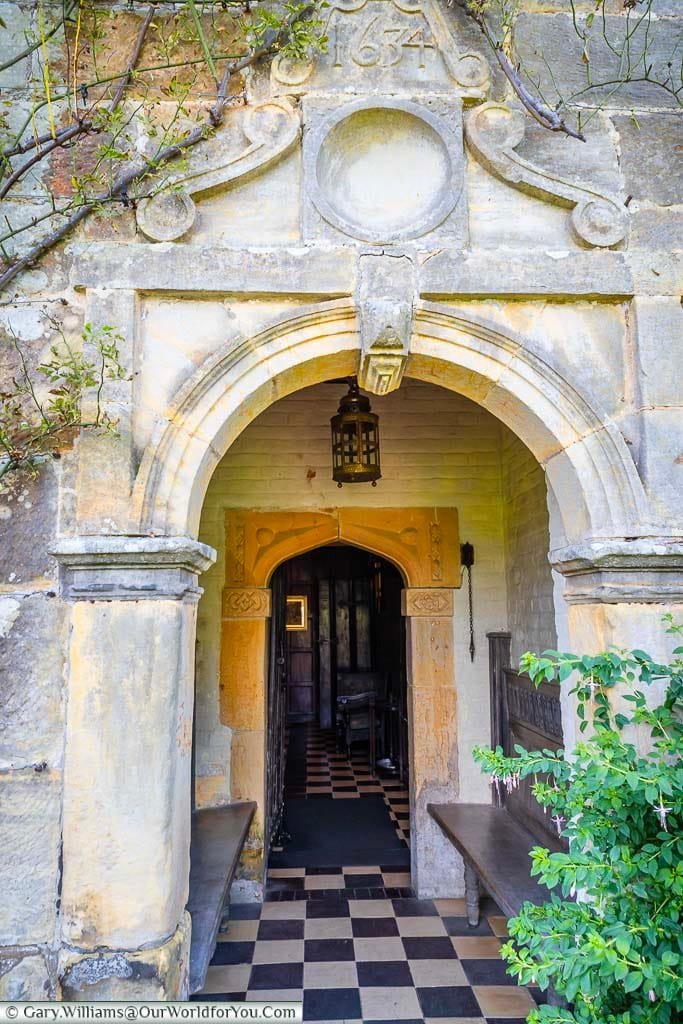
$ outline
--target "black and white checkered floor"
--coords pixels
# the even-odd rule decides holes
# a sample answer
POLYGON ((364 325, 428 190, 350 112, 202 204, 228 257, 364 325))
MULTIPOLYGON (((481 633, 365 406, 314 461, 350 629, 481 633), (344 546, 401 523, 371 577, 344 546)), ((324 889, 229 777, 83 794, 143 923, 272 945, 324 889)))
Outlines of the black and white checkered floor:
POLYGON ((337 799, 352 799, 381 795, 389 810, 389 816, 395 827, 398 836, 405 845, 409 845, 409 796, 404 784, 394 776, 379 772, 373 777, 366 752, 362 747, 352 747, 351 756, 339 752, 335 735, 332 730, 323 730, 309 724, 306 728, 305 772, 299 773, 287 773, 285 781, 285 798, 310 798, 323 797, 337 799))
POLYGON ((399 881, 373 866, 338 869, 345 882, 338 895, 330 895, 333 876, 320 875, 304 869, 279 869, 263 904, 232 905, 226 929, 221 934, 203 991, 196 998, 202 1000, 303 1000, 304 1020, 362 1022, 406 1021, 469 1024, 519 1024, 535 1004, 533 990, 517 987, 497 955, 506 922, 492 902, 484 903, 482 920, 475 930, 466 921, 464 900, 419 900, 406 896, 395 898, 348 898, 341 893, 362 888, 348 883, 383 876, 386 892, 390 881, 399 881), (298 883, 295 889, 283 889, 280 884, 288 879, 298 883))
MULTIPOLYGON (((204 989, 193 999, 225 1001, 303 1000, 305 1022, 343 1021, 349 1024, 382 1024, 390 1021, 471 1024, 520 1024, 541 998, 539 991, 516 986, 498 953, 507 923, 492 900, 483 901, 481 922, 476 929, 468 927, 463 899, 417 900, 412 895, 409 872, 400 868, 369 864, 357 866, 270 868, 263 904, 232 904, 209 969, 204 989)), ((305 771, 288 784, 287 797, 361 798, 365 793, 381 793, 407 841, 407 793, 400 783, 374 779, 361 755, 350 760, 336 752, 333 736, 311 729, 307 738, 305 771)))

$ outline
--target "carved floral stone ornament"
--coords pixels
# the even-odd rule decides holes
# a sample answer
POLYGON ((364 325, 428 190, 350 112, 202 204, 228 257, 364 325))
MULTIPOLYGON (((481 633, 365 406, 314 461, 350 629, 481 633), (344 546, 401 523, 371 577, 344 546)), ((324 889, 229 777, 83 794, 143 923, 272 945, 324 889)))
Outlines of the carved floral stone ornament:
POLYGON ((309 196, 323 219, 347 235, 374 244, 387 243, 419 237, 440 225, 454 209, 463 187, 462 139, 451 125, 425 107, 407 100, 391 99, 363 99, 342 106, 313 128, 306 139, 304 156, 307 173, 309 196))
POLYGON ((630 218, 627 209, 616 198, 579 184, 568 181, 527 161, 515 151, 524 138, 526 122, 525 116, 519 111, 511 109, 504 104, 491 102, 481 105, 470 112, 465 119, 465 131, 468 147, 479 163, 495 176, 516 188, 537 198, 546 199, 572 209, 571 217, 572 227, 581 241, 591 247, 611 247, 623 241, 627 236, 630 218))
POLYGON ((453 590, 449 588, 410 588, 402 591, 402 614, 409 617, 452 617, 454 613, 454 601, 453 590))
POLYGON ((266 588, 247 588, 243 589, 225 588, 222 597, 222 618, 268 618, 271 613, 271 591, 266 588))
POLYGON ((300 128, 300 117, 293 104, 287 98, 277 98, 269 101, 246 107, 242 110, 235 131, 222 133, 202 144, 194 151, 191 170, 173 180, 173 188, 141 200, 136 211, 137 223, 143 233, 152 241, 175 241, 187 234, 195 223, 197 212, 194 198, 234 183, 255 171, 263 171, 289 152, 298 143, 300 128))

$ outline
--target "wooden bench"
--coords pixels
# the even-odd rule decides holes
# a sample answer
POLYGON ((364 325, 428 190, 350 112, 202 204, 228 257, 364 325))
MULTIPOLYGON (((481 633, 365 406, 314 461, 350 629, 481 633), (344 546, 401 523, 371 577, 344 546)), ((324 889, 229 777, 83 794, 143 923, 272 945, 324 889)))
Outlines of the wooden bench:
MULTIPOLYGON (((566 850, 565 842, 557 836, 549 812, 541 808, 533 795, 531 778, 525 778, 509 793, 502 787, 493 787, 493 806, 474 804, 430 804, 427 810, 460 853, 464 861, 467 917, 472 927, 479 923, 480 889, 485 888, 507 917, 515 917, 525 901, 538 905, 549 901, 549 890, 531 876, 530 851, 537 845, 555 852, 566 850)), ((513 756, 517 743, 529 750, 557 749, 562 746, 562 730, 559 688, 544 682, 537 688, 530 679, 510 669, 511 635, 506 632, 488 633, 489 643, 491 729, 491 746, 502 748, 508 756, 513 756)), ((567 1005, 550 989, 547 997, 551 1005, 567 1005)))
POLYGON ((516 916, 524 901, 539 904, 547 902, 549 894, 547 888, 531 877, 529 853, 534 846, 549 846, 559 851, 563 848, 559 842, 554 845, 549 837, 537 838, 503 809, 477 804, 429 804, 428 811, 463 857, 465 869, 466 902, 468 922, 473 927, 479 923, 480 882, 508 918, 516 916))
MULTIPOLYGON (((466 907, 468 922, 473 927, 479 924, 481 884, 508 918, 517 915, 523 903, 528 902, 539 905, 548 901, 549 890, 531 877, 529 855, 532 848, 540 845, 555 851, 564 850, 563 844, 546 835, 539 839, 517 822, 505 809, 475 804, 429 804, 428 811, 462 855, 465 867, 466 907)), ((547 998, 550 1006, 567 1007, 566 1001, 549 986, 547 998)))
MULTIPOLYGON (((461 854, 465 863, 466 899, 469 924, 477 925, 479 917, 479 882, 483 884, 508 917, 516 916, 524 901, 538 904, 548 901, 548 890, 530 876, 530 851, 535 846, 542 846, 553 851, 565 851, 566 845, 557 835, 549 813, 540 807, 532 792, 533 778, 524 778, 508 793, 503 786, 493 787, 493 806, 474 804, 452 804, 430 805, 429 812, 461 854)), ((529 750, 558 749, 563 745, 559 687, 544 682, 538 687, 527 677, 510 669, 511 634, 505 632, 488 633, 490 681, 491 746, 502 748, 508 756, 513 756, 517 744, 529 750)))
POLYGON ((193 813, 191 837, 189 895, 187 907, 192 923, 190 951, 190 995, 204 987, 207 970, 216 947, 218 932, 231 885, 256 807, 252 801, 216 808, 204 809, 193 813))

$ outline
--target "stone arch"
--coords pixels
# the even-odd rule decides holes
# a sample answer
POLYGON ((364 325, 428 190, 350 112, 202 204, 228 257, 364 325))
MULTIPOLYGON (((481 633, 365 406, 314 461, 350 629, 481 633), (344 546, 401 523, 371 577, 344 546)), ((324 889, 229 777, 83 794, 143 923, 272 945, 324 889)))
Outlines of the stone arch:
MULTIPOLYGON (((454 390, 483 406, 516 433, 542 465, 560 511, 564 540, 629 536, 644 511, 644 488, 620 431, 521 337, 442 304, 424 302, 417 308, 407 375, 454 390)), ((209 358, 181 388, 144 455, 133 492, 133 515, 140 532, 172 535, 197 534, 203 498, 214 468, 243 428, 273 402, 293 392, 333 377, 356 373, 360 349, 355 308, 346 298, 301 309, 237 345, 232 344, 209 358)))

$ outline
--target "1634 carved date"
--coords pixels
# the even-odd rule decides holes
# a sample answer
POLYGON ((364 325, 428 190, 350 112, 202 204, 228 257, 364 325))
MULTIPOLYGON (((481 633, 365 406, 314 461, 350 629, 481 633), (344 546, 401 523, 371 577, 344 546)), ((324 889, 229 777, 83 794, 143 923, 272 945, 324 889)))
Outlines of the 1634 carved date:
POLYGON ((361 68, 372 67, 386 68, 398 65, 405 59, 412 57, 418 69, 425 69, 427 51, 437 49, 428 27, 413 22, 407 25, 398 25, 379 14, 368 17, 359 27, 355 24, 347 25, 337 16, 330 26, 330 51, 333 56, 333 66, 339 68, 346 66, 349 61, 361 68))

